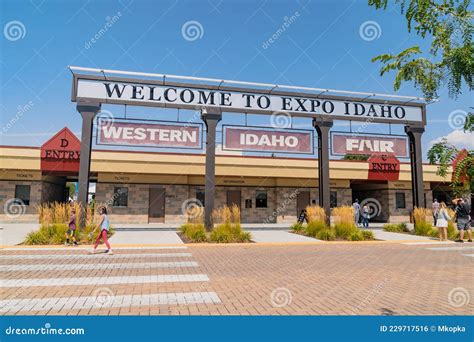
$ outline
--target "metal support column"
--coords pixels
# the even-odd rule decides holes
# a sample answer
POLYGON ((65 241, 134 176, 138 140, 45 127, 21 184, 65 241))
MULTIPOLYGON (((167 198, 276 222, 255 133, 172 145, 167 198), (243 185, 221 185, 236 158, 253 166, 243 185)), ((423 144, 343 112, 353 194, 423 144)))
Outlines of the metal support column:
POLYGON ((89 178, 90 171, 91 155, 92 136, 93 122, 94 118, 101 108, 100 103, 92 103, 78 102, 77 107, 77 111, 81 114, 82 118, 81 149, 80 147, 80 164, 78 184, 78 201, 81 206, 81 212, 79 224, 80 229, 85 227, 88 200, 89 178))
POLYGON ((421 138, 424 131, 424 126, 405 126, 405 131, 407 134, 409 139, 410 153, 411 175, 412 187, 413 203, 414 207, 426 208, 424 193, 423 175, 422 160, 422 155, 421 138))
POLYGON ((325 210, 328 223, 330 219, 330 188, 329 165, 329 132, 333 124, 332 120, 323 120, 319 118, 313 118, 313 125, 317 132, 318 136, 318 170, 319 192, 319 205, 325 210))
POLYGON ((211 230, 213 226, 212 213, 214 209, 215 187, 215 155, 216 133, 216 128, 222 117, 222 115, 220 111, 213 109, 212 110, 202 111, 201 113, 201 117, 206 126, 206 155, 205 178, 205 193, 204 214, 205 226, 207 230, 211 230))

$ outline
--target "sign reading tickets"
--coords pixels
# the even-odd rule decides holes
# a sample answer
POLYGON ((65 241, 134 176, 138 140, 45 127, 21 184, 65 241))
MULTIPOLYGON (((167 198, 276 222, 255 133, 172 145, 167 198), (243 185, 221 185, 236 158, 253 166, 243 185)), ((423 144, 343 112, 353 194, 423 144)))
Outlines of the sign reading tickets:
POLYGON ((292 129, 276 130, 256 127, 242 126, 229 126, 223 125, 223 150, 256 151, 267 152, 313 154, 313 135, 312 131, 306 130, 294 130, 292 129))
POLYGON ((202 149, 202 124, 181 124, 159 121, 139 121, 135 120, 100 118, 99 116, 97 127, 97 145, 114 145, 144 147, 167 148, 177 148, 202 149))
POLYGON ((423 123, 422 105, 406 104, 401 105, 367 102, 319 97, 306 97, 287 95, 273 95, 266 91, 255 90, 250 92, 238 91, 229 91, 203 86, 195 86, 191 87, 116 81, 109 80, 87 79, 85 75, 77 79, 75 89, 75 99, 79 98, 95 100, 104 103, 147 105, 162 107, 182 108, 217 107, 224 111, 270 114, 276 112, 282 112, 300 116, 312 116, 316 115, 328 116, 338 119, 400 123, 410 122, 423 123))
POLYGON ((398 157, 405 158, 409 157, 408 144, 408 138, 401 136, 385 136, 365 134, 352 134, 331 132, 331 149, 333 155, 346 155, 350 154, 365 155, 385 155, 389 154, 398 157))

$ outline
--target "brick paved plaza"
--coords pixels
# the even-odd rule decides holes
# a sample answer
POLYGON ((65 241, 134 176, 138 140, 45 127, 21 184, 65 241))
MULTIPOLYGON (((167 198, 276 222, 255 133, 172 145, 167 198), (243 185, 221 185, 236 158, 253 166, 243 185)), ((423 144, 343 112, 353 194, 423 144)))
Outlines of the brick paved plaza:
POLYGON ((200 245, 123 247, 115 248, 115 255, 87 255, 88 250, 81 248, 5 248, 0 251, 1 296, 0 301, 0 314, 53 315, 210 315, 451 315, 468 315, 474 312, 473 244, 457 244, 385 242, 336 243, 291 244, 200 245))

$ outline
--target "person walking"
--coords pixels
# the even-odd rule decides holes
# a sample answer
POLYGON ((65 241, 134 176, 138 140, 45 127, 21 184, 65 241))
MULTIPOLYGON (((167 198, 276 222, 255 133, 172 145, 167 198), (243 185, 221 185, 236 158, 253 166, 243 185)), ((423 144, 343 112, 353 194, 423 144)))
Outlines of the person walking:
POLYGON ((369 211, 369 207, 366 205, 364 205, 362 209, 362 219, 364 229, 369 227, 369 220, 370 216, 369 211))
POLYGON ((434 226, 436 226, 437 222, 437 216, 439 208, 439 203, 435 197, 433 204, 432 202, 432 213, 434 221, 434 226))
POLYGON ((448 225, 448 221, 452 220, 448 213, 447 210, 446 204, 443 202, 441 202, 437 211, 436 224, 437 229, 438 227, 439 235, 439 240, 442 241, 447 241, 448 235, 447 231, 448 225))
POLYGON ((354 219, 356 226, 359 226, 360 214, 360 207, 359 200, 357 199, 355 199, 354 203, 352 205, 354 212, 354 219))
POLYGON ((110 224, 109 219, 107 215, 107 211, 106 207, 100 207, 99 210, 100 218, 101 216, 100 221, 92 233, 93 235, 97 230, 101 230, 100 231, 96 239, 94 247, 92 251, 91 250, 91 254, 94 254, 99 244, 101 239, 102 239, 108 249, 104 252, 112 255, 114 253, 113 252, 110 245, 108 241, 107 235, 109 231, 110 227, 110 224))
POLYGON ((465 200, 461 198, 456 200, 455 215, 456 213, 457 228, 459 231, 459 239, 455 241, 463 244, 464 240, 464 232, 467 231, 468 237, 468 242, 472 242, 472 232, 471 225, 470 208, 469 204, 464 201, 465 200))
POLYGON ((68 229, 66 233, 66 240, 65 245, 70 245, 70 241, 72 241, 73 245, 77 247, 78 244, 75 237, 76 229, 77 229, 76 222, 76 216, 75 209, 71 208, 70 212, 70 216, 68 225, 68 229))

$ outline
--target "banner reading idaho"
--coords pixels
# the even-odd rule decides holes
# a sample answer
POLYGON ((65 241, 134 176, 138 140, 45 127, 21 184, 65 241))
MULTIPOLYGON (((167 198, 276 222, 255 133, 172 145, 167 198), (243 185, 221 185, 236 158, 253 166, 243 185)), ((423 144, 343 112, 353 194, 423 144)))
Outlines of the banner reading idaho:
POLYGON ((311 131, 287 129, 283 130, 277 130, 245 126, 223 126, 223 150, 256 151, 267 152, 290 153, 313 154, 313 136, 311 131))

